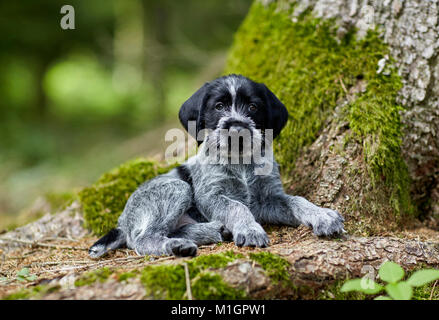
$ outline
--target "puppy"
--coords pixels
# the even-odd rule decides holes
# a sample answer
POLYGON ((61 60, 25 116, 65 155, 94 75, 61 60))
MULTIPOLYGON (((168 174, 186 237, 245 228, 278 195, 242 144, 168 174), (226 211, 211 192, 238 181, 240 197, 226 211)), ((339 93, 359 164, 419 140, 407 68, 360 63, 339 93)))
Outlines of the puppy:
POLYGON ((130 197, 118 222, 118 226, 96 242, 89 250, 90 256, 94 258, 101 256, 110 250, 126 246, 140 255, 152 254, 159 255, 194 256, 197 251, 197 246, 231 240, 238 246, 265 247, 269 245, 269 239, 261 224, 278 224, 292 226, 303 224, 312 228, 316 235, 327 236, 343 232, 343 217, 334 210, 318 207, 301 197, 285 194, 281 183, 278 166, 273 157, 271 145, 274 138, 278 136, 288 119, 287 109, 264 84, 257 83, 241 75, 228 75, 207 83, 191 96, 180 108, 179 118, 186 131, 191 122, 196 124, 196 130, 192 134, 201 140, 198 153, 180 166, 141 185, 130 197), (230 147, 229 141, 239 141, 230 147), (250 148, 244 140, 250 141, 250 148))

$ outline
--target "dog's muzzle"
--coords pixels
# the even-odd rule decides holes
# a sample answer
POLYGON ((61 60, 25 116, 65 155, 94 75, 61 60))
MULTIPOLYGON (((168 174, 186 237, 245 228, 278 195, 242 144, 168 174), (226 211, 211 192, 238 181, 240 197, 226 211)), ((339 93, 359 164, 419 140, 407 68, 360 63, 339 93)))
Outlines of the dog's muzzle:
POLYGON ((251 131, 250 126, 248 123, 238 120, 237 120, 232 119, 228 120, 223 124, 222 129, 226 129, 227 130, 241 132, 241 130, 249 130, 251 134, 251 131))
POLYGON ((239 120, 233 119, 228 119, 221 125, 222 133, 227 135, 228 151, 229 154, 237 153, 241 154, 245 151, 250 151, 252 144, 253 130, 252 126, 248 123, 239 120))

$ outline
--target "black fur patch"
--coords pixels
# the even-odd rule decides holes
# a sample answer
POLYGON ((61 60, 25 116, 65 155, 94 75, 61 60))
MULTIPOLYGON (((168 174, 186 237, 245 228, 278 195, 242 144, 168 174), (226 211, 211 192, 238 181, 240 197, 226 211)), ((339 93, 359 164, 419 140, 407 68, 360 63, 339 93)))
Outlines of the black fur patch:
POLYGON ((190 171, 186 166, 182 165, 176 168, 179 175, 180 179, 188 183, 191 187, 193 190, 193 184, 191 175, 190 171))
MULTIPOLYGON (((179 175, 180 179, 188 183, 191 187, 191 188, 193 192, 193 183, 190 171, 186 166, 182 165, 176 168, 179 175)), ((198 222, 208 222, 208 221, 199 211, 196 206, 195 202, 193 201, 191 206, 189 210, 185 213, 187 214, 193 219, 198 222)))
POLYGON ((111 230, 107 233, 107 234, 97 241, 96 244, 101 244, 107 246, 117 241, 119 241, 120 237, 123 236, 122 230, 115 228, 111 230))
POLYGON ((107 234, 94 243, 89 250, 89 254, 94 257, 98 257, 104 254, 109 250, 111 250, 119 248, 126 247, 126 242, 125 235, 122 230, 117 228, 113 228, 115 229, 110 230, 107 234))

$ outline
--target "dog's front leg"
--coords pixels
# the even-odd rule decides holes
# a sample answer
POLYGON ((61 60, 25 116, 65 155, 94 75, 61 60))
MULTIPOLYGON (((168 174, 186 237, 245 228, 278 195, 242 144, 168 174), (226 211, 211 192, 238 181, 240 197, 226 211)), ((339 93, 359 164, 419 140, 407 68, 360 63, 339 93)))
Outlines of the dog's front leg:
POLYGON ((258 221, 265 223, 270 223, 294 226, 302 224, 312 228, 314 233, 319 236, 328 236, 344 232, 344 218, 338 212, 328 208, 323 208, 318 206, 299 196, 293 196, 279 192, 277 196, 267 196, 264 201, 264 205, 258 206, 263 209, 259 211, 257 215, 258 221))
POLYGON ((269 239, 266 233, 259 223, 256 222, 254 217, 249 208, 241 202, 234 200, 224 195, 219 195, 212 199, 205 198, 199 202, 203 211, 208 216, 211 221, 221 221, 227 229, 232 232, 234 242, 238 246, 261 247, 266 247, 269 243, 269 239))
POLYGON ((255 195, 251 209, 255 216, 256 220, 262 223, 288 225, 296 227, 301 224, 311 227, 316 235, 321 236, 327 236, 344 232, 343 218, 338 212, 328 208, 323 208, 314 204, 302 197, 289 195, 284 192, 280 178, 277 164, 271 175, 262 176, 258 176, 256 181, 252 186, 255 195))
POLYGON ((299 196, 285 195, 290 212, 303 224, 312 228, 314 233, 319 236, 328 236, 344 232, 344 219, 337 211, 327 208, 320 207, 299 196))
POLYGON ((266 197, 264 205, 259 207, 266 209, 259 213, 258 220, 264 223, 270 223, 288 225, 296 227, 300 224, 310 227, 317 236, 328 236, 344 232, 343 225, 344 218, 336 211, 328 208, 319 207, 302 197, 288 195, 287 193, 272 197, 266 197))

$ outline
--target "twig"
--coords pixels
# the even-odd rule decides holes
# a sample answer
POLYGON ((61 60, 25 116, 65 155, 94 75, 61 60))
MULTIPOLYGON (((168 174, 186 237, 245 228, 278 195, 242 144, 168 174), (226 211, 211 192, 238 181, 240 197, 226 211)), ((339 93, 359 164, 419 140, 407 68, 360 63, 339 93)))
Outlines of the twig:
MULTIPOLYGON (((90 264, 90 260, 66 260, 62 261, 57 261, 39 262, 35 262, 30 265, 38 267, 43 266, 55 266, 61 264, 90 264)), ((129 256, 131 257, 118 258, 110 260, 105 260, 97 262, 98 263, 105 263, 117 261, 138 260, 142 259, 144 257, 135 257, 129 256)))
POLYGON ((37 267, 46 266, 50 266, 64 264, 89 264, 89 261, 77 261, 68 260, 64 261, 54 261, 44 262, 38 263, 40 262, 31 263, 32 268, 33 267, 35 266, 37 267))
POLYGON ((429 299, 430 300, 432 300, 434 290, 435 290, 436 285, 438 281, 437 279, 434 283, 433 288, 432 287, 431 293, 429 299))
POLYGON ((202 245, 197 248, 202 249, 208 249, 206 248, 210 249, 214 249, 216 246, 215 244, 213 245, 202 245))
MULTIPOLYGON (((84 265, 67 267, 55 269, 46 269, 39 273, 50 272, 52 273, 57 272, 70 271, 72 270, 88 268, 110 264, 116 262, 124 261, 137 260, 141 260, 145 258, 142 256, 131 256, 129 257, 119 258, 99 261, 99 262, 88 264, 84 263, 84 265)), ((148 265, 167 260, 173 259, 176 257, 170 256, 168 257, 163 257, 147 263, 148 265)), ((87 261, 77 261, 81 263, 87 261)))
POLYGON ((186 283, 186 291, 188 299, 189 300, 193 300, 191 289, 190 278, 189 273, 188 266, 186 262, 183 263, 184 267, 186 283))
POLYGON ((342 87, 342 88, 347 95, 348 93, 348 92, 345 86, 341 77, 339 77, 339 81, 342 87))
POLYGON ((21 255, 23 256, 9 257, 8 258, 8 259, 15 260, 21 259, 25 259, 29 257, 26 255, 21 255))
POLYGON ((80 240, 76 239, 69 238, 63 237, 46 237, 41 240, 48 241, 66 241, 77 242, 80 240))
POLYGON ((15 242, 19 243, 26 244, 33 246, 45 247, 61 249, 80 250, 88 250, 88 248, 81 248, 77 247, 60 245, 52 244, 48 244, 35 241, 30 241, 17 239, 5 238, 0 238, 0 240, 5 241, 15 242))
POLYGON ((48 269, 41 272, 39 273, 49 272, 54 273, 58 272, 69 271, 79 269, 88 268, 101 265, 106 263, 99 262, 97 263, 91 264, 79 266, 75 266, 67 267, 56 269, 48 269))

